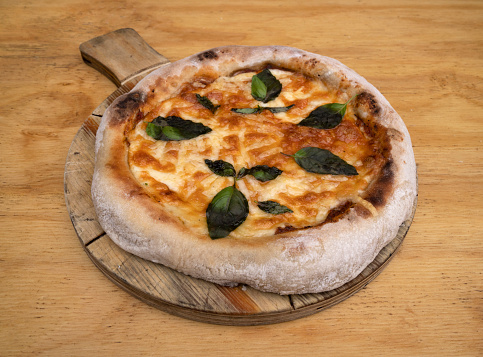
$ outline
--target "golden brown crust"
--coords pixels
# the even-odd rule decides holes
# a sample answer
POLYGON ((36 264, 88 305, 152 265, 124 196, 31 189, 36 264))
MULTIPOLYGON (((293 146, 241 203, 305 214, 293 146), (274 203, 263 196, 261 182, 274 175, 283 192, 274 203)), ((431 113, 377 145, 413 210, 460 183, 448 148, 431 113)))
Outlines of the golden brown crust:
MULTIPOLYGON (((144 258, 158 262, 188 274, 222 284, 245 283, 262 290, 284 294, 318 292, 333 289, 355 277, 395 235, 400 224, 409 217, 416 192, 415 164, 408 132, 401 119, 381 94, 361 77, 335 60, 295 49, 275 46, 259 47, 226 46, 203 52, 161 68, 140 82, 131 93, 119 97, 105 113, 99 129, 96 144, 96 168, 93 181, 93 199, 101 224, 112 239, 123 248, 144 258), (155 187, 161 198, 142 187, 129 168, 130 160, 138 165, 155 166, 160 162, 141 150, 129 156, 129 134, 138 122, 145 119, 144 114, 154 110, 157 103, 180 94, 184 100, 195 104, 191 90, 214 82, 219 76, 229 76, 249 70, 259 70, 267 66, 294 71, 323 82, 329 90, 346 99, 358 94, 353 109, 357 124, 378 142, 377 152, 366 156, 364 164, 383 167, 362 196, 366 201, 348 202, 333 210, 326 223, 303 229, 291 229, 290 224, 276 230, 278 234, 251 239, 241 237, 212 240, 205 234, 195 234, 179 217, 189 214, 181 204, 178 211, 167 212, 157 201, 173 202, 180 198, 166 186, 155 187)), ((293 154, 297 141, 311 143, 311 128, 307 128, 299 139, 287 126, 285 138, 292 134, 292 139, 284 142, 286 153, 293 154)), ((223 149, 228 153, 240 151, 240 141, 228 135, 223 149)), ((339 137, 348 137, 349 123, 337 129, 339 137)), ((191 200, 201 199, 202 192, 194 190, 191 200)), ((263 135, 253 135, 250 140, 262 140, 263 135)), ((308 192, 304 199, 309 200, 317 196, 308 192)), ((227 122, 228 126, 238 127, 236 122, 227 122)), ((200 170, 197 177, 204 178, 204 173, 200 170)), ((176 149, 170 153, 175 159, 176 149)), ((177 115, 175 109, 168 115, 177 115)), ((260 158, 260 164, 268 163, 260 158)), ((307 103, 299 102, 300 108, 307 103)))

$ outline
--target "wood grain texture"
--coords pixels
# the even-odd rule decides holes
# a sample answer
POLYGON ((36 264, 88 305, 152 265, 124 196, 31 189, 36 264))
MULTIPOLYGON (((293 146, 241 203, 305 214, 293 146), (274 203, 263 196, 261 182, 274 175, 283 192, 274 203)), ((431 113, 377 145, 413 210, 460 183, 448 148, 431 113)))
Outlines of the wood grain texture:
POLYGON ((0 47, 1 78, 0 135, 0 354, 6 356, 74 356, 189 355, 216 356, 231 351, 258 356, 368 355, 373 356, 482 356, 483 298, 482 288, 483 254, 483 222, 481 218, 483 203, 483 79, 483 4, 479 1, 325 1, 229 2, 218 0, 169 2, 149 0, 141 2, 115 1, 89 2, 72 0, 1 2, 0 47), (78 45, 92 38, 126 26, 136 29, 147 42, 169 59, 178 59, 218 45, 288 45, 336 58, 363 75, 382 92, 405 121, 410 132, 418 165, 419 189, 418 210, 410 230, 395 258, 377 279, 345 302, 306 318, 275 325, 237 327, 205 324, 180 318, 152 308, 110 283, 83 252, 66 210, 63 183, 65 159, 73 138, 92 111, 116 89, 112 83, 82 61, 78 45))

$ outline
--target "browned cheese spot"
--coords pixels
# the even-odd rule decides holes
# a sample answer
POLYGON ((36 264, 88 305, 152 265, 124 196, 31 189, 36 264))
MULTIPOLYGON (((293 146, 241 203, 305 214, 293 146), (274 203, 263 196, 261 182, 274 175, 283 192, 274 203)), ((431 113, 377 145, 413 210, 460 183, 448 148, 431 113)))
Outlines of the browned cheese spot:
POLYGON ((174 164, 168 161, 162 163, 158 160, 146 152, 141 150, 137 150, 132 154, 131 158, 131 162, 140 167, 148 168, 152 168, 159 171, 166 172, 172 172, 176 170, 176 168, 174 164))
POLYGON ((281 234, 297 230, 298 229, 290 225, 289 225, 282 227, 278 227, 276 230, 275 234, 281 234))
POLYGON ((356 204, 354 207, 355 213, 359 216, 366 219, 372 217, 372 214, 367 208, 360 204, 356 204))
POLYGON ((323 223, 323 224, 336 222, 341 219, 344 215, 348 213, 348 212, 354 205, 354 203, 350 201, 347 201, 334 208, 329 211, 326 219, 323 223))

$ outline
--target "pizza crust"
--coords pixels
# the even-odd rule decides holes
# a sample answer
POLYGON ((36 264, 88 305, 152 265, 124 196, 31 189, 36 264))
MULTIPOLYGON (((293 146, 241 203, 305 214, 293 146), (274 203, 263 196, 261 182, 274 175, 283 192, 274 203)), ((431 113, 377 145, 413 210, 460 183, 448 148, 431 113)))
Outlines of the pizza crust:
POLYGON ((92 186, 92 197, 100 224, 112 240, 124 250, 148 260, 159 263, 189 275, 223 285, 247 284, 260 290, 282 294, 315 293, 334 289, 355 278, 396 235, 400 225, 410 217, 416 196, 416 167, 409 134, 402 120, 382 95, 362 77, 336 60, 296 49, 278 46, 253 47, 227 46, 202 52, 160 68, 146 77, 129 93, 118 97, 106 111, 101 121, 96 138, 96 163, 92 186), (356 205, 337 221, 313 227, 255 239, 227 238, 212 240, 207 236, 195 235, 176 217, 164 211, 140 186, 129 169, 125 139, 125 133, 139 107, 148 101, 159 101, 178 94, 184 84, 196 78, 230 75, 246 68, 260 69, 269 64, 321 79, 332 90, 344 92, 348 98, 363 91, 355 106, 357 115, 362 119, 374 118, 376 124, 386 127, 391 149, 390 159, 384 172, 367 190, 365 199, 375 207, 377 215, 370 214, 356 205))

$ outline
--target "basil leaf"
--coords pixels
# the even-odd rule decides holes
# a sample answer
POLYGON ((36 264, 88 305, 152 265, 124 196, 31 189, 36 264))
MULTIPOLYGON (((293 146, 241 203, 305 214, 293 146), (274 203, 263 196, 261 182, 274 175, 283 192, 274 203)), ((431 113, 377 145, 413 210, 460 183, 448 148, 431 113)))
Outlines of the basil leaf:
POLYGON ((165 126, 169 125, 167 121, 167 118, 161 117, 163 116, 159 116, 155 118, 151 123, 162 127, 165 126))
POLYGON ((248 201, 244 195, 234 186, 230 186, 223 189, 217 194, 215 196, 208 206, 206 214, 209 236, 213 239, 224 238, 231 232, 244 222, 248 215, 249 211, 248 201))
POLYGON ((231 111, 241 114, 256 114, 260 113, 263 109, 264 108, 258 107, 256 108, 232 108, 231 111))
POLYGON ((235 177, 236 173, 236 170, 235 170, 233 165, 229 163, 222 160, 218 160, 214 161, 207 159, 205 159, 205 162, 212 172, 220 176, 229 177, 235 177))
POLYGON ((248 170, 244 167, 242 167, 239 171, 236 177, 236 180, 242 179, 244 177, 248 174, 248 170))
POLYGON ((345 103, 331 103, 320 106, 312 111, 309 116, 302 120, 298 125, 303 126, 311 127, 319 129, 330 129, 334 128, 339 125, 343 118, 346 112, 347 106, 358 94, 351 98, 345 103))
POLYGON ((214 114, 216 111, 220 106, 220 105, 215 106, 208 98, 199 94, 196 94, 196 95, 198 102, 206 108, 208 109, 214 114))
POLYGON ((341 113, 339 114, 343 117, 345 114, 348 102, 344 104, 342 103, 330 103, 325 105, 326 108, 334 112, 341 113))
POLYGON ((293 104, 286 107, 264 107, 262 108, 268 110, 273 113, 278 113, 285 112, 292 108, 295 105, 293 104))
POLYGON ((168 141, 173 141, 188 140, 212 131, 209 127, 203 125, 203 124, 194 122, 189 120, 185 120, 179 117, 174 116, 170 116, 166 118, 159 116, 147 125, 146 130, 147 134, 157 140, 168 141))
POLYGON ((186 139, 190 139, 192 137, 185 137, 179 129, 175 127, 171 126, 165 126, 161 128, 163 137, 164 139, 161 140, 176 141, 178 141, 186 139))
POLYGON ((152 136, 150 137, 156 138, 162 135, 162 127, 151 122, 149 122, 146 127, 146 131, 147 135, 152 136))
POLYGON ((251 91, 253 98, 259 101, 266 103, 276 98, 280 93, 282 89, 282 85, 270 71, 269 69, 264 69, 263 71, 252 77, 251 91))
POLYGON ((358 175, 357 170, 352 166, 336 155, 327 150, 314 147, 307 147, 299 150, 292 157, 296 160, 297 164, 307 171, 312 173, 338 175, 346 175, 350 176, 354 175, 358 175))
POLYGON ((268 213, 276 215, 286 213, 293 213, 293 211, 289 208, 274 201, 265 201, 261 202, 256 203, 260 209, 265 212, 268 213))
POLYGON ((302 120, 298 125, 303 126, 310 127, 318 129, 330 129, 334 128, 339 125, 343 117, 339 111, 335 111, 326 105, 317 108, 310 113, 309 116, 302 120))
POLYGON ((283 171, 275 167, 270 167, 266 165, 258 165, 246 170, 247 174, 254 176, 257 180, 264 182, 272 180, 279 176, 283 171))
POLYGON ((236 113, 245 114, 257 114, 263 111, 264 110, 268 110, 273 113, 278 113, 285 112, 292 108, 294 106, 293 104, 286 107, 263 107, 259 106, 256 108, 232 108, 231 110, 236 113))
POLYGON ((267 87, 265 83, 256 75, 255 74, 252 78, 251 87, 251 93, 253 97, 257 100, 263 101, 266 98, 267 94, 267 87))

